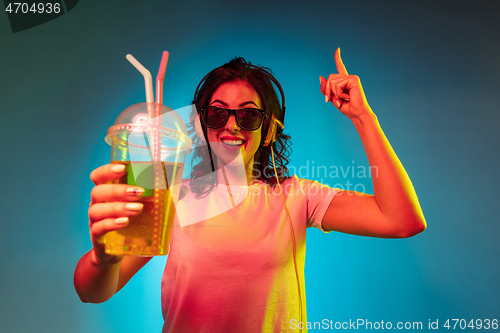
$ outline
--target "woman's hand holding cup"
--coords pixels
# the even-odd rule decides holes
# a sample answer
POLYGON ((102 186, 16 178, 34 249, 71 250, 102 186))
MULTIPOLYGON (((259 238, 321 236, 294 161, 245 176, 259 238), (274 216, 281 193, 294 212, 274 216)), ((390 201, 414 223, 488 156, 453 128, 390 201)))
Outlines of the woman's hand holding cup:
POLYGON ((129 221, 128 217, 138 215, 142 210, 144 204, 133 201, 139 200, 144 193, 144 189, 136 186, 124 184, 112 184, 113 181, 121 178, 125 173, 125 166, 122 164, 108 164, 95 169, 90 176, 95 185, 91 193, 91 201, 88 213, 90 234, 93 245, 93 249, 94 255, 98 258, 91 258, 104 263, 114 263, 122 260, 123 256, 109 255, 105 253, 104 238, 106 233, 126 227, 129 221))

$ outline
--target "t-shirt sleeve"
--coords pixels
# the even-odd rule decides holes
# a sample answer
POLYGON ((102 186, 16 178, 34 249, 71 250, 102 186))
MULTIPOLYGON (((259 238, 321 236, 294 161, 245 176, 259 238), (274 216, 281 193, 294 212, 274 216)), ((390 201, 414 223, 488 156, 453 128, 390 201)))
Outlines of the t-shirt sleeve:
POLYGON ((297 179, 303 192, 306 198, 307 216, 307 227, 314 227, 326 232, 322 226, 322 220, 332 200, 336 194, 340 192, 340 189, 330 187, 315 181, 304 179, 297 179))

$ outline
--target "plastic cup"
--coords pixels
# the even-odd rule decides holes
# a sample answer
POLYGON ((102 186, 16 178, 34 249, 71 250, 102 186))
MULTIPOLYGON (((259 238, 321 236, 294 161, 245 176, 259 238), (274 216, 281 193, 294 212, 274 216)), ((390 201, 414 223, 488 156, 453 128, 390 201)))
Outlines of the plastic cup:
POLYGON ((142 212, 135 216, 129 217, 129 224, 124 228, 108 233, 105 238, 105 253, 117 255, 152 256, 168 254, 171 232, 176 213, 175 208, 175 203, 178 199, 184 164, 186 155, 192 151, 192 144, 183 121, 177 113, 167 106, 155 104, 140 103, 132 106, 123 111, 117 119, 114 126, 108 129, 106 140, 111 146, 111 164, 124 164, 126 168, 126 174, 114 183, 134 185, 144 188, 145 192, 141 199, 137 201, 144 205, 142 212), (152 108, 154 108, 156 117, 150 118, 152 108))

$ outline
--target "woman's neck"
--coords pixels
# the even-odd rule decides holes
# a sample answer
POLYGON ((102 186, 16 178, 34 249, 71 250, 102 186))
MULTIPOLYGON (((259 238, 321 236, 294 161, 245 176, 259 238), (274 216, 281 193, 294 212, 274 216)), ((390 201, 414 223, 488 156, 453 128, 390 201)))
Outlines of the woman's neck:
POLYGON ((242 164, 234 165, 224 165, 219 159, 218 164, 220 166, 217 171, 218 182, 223 183, 230 186, 247 186, 254 182, 253 167, 253 159, 246 165, 242 164))

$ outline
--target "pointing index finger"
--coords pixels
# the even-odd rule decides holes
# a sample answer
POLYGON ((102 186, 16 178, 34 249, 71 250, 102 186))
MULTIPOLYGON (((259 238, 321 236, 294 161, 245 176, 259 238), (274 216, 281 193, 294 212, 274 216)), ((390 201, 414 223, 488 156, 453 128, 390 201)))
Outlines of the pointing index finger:
POLYGON ((335 61, 338 73, 342 75, 348 75, 348 73, 342 61, 340 53, 340 48, 338 48, 335 53, 335 61))

